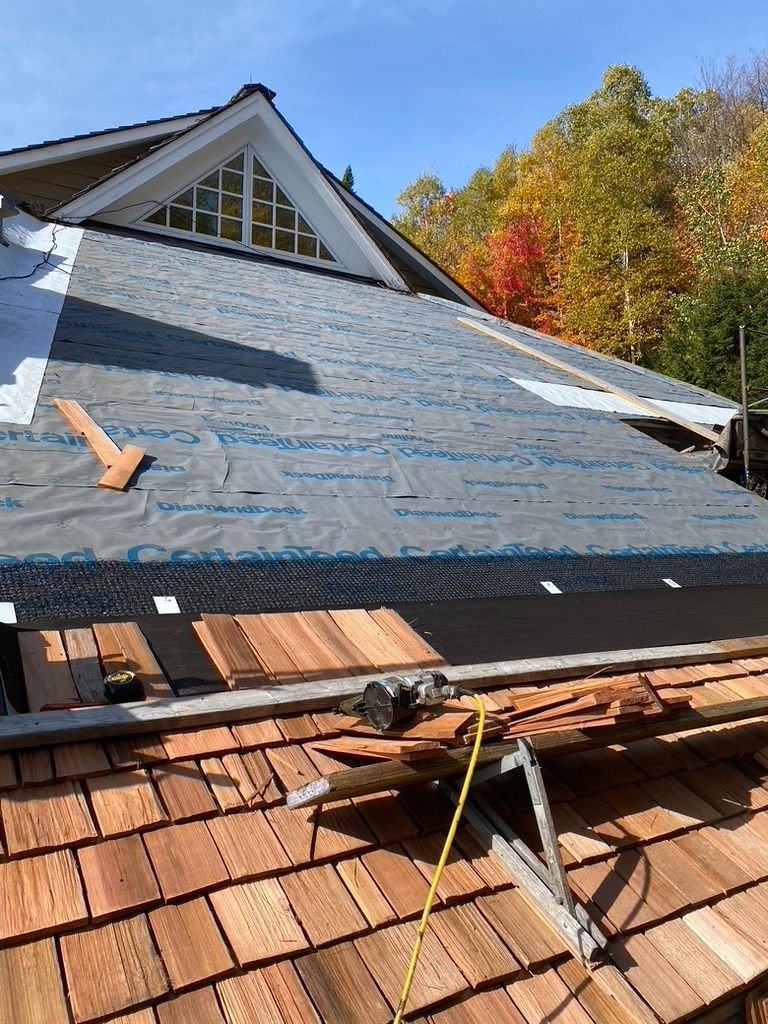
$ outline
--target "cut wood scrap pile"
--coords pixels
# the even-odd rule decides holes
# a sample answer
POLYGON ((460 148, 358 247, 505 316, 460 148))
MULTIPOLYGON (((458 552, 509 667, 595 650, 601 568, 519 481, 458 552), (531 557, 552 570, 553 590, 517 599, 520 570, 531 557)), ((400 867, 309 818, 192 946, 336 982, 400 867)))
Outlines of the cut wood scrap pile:
MULTIPOLYGON (((513 739, 555 732, 591 730, 645 717, 656 717, 690 706, 690 693, 667 687, 654 687, 644 673, 636 672, 618 676, 593 678, 535 689, 522 687, 481 695, 487 712, 483 739, 513 739)), ((361 719, 351 716, 340 716, 333 724, 342 737, 313 744, 316 749, 340 756, 347 755, 365 758, 412 761, 434 757, 443 747, 469 746, 476 736, 477 717, 468 698, 447 701, 439 709, 417 713, 412 721, 379 733, 361 719)))

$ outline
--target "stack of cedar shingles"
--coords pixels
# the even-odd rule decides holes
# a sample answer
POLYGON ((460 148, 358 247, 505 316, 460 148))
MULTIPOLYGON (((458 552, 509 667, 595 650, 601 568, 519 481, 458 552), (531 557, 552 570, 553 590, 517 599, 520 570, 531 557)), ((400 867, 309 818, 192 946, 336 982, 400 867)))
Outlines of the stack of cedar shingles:
POLYGON ((346 610, 246 615, 204 615, 193 627, 204 649, 227 685, 233 688, 367 674, 409 668, 437 668, 446 663, 394 611, 383 608, 374 611, 346 610))
MULTIPOLYGON (((645 673, 636 673, 596 678, 536 688, 526 687, 500 690, 480 695, 486 710, 484 739, 515 738, 552 732, 605 728, 624 721, 661 715, 690 704, 690 693, 667 685, 653 687, 645 673)), ((361 720, 350 716, 339 716, 334 725, 343 737, 322 743, 318 748, 341 755, 414 761, 432 756, 442 746, 460 746, 474 742, 477 725, 473 705, 466 697, 459 701, 448 701, 438 709, 419 712, 412 721, 378 733, 361 720)))
MULTIPOLYGON (((285 807, 285 792, 342 765, 313 746, 333 736, 333 716, 319 713, 45 748, 0 756, 0 807, 3 849, 0 861, 0 1020, 21 1024, 189 1024, 250 1024, 254 1019, 284 1024, 383 1024, 391 1018, 414 930, 453 807, 432 787, 345 800, 313 811, 285 807)), ((409 1006, 420 1024, 480 1024, 490 1019, 525 1024, 650 1024, 679 1021, 736 992, 768 971, 768 773, 759 759, 768 747, 768 727, 761 722, 562 757, 546 763, 546 779, 572 887, 611 936, 611 954, 630 984, 610 963, 588 973, 495 860, 462 828, 442 881, 409 1006)), ((764 666, 749 658, 729 677, 717 666, 692 679, 689 670, 673 670, 668 685, 690 687, 695 703, 721 701, 724 686, 733 696, 768 692, 764 666)), ((485 790, 515 831, 535 845, 530 804, 514 777, 485 790)))
MULTIPOLYGON (((242 615, 203 615, 201 621, 192 623, 193 629, 225 686, 232 688, 261 686, 392 671, 405 668, 436 668, 446 663, 396 612, 383 608, 374 611, 352 610, 242 615)), ((18 638, 29 711, 35 712, 49 705, 104 701, 104 675, 128 668, 142 681, 148 699, 172 697, 173 692, 156 657, 136 622, 118 623, 96 623, 93 627, 19 632, 18 638)))

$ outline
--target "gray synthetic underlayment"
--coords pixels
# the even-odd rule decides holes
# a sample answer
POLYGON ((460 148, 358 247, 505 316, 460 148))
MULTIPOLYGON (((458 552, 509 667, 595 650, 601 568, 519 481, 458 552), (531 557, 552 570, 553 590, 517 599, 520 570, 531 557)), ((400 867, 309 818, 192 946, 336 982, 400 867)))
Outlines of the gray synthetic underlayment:
MULTIPOLYGON (((406 557, 437 553, 449 559, 479 553, 527 556, 541 554, 710 554, 768 550, 768 507, 766 503, 623 423, 615 413, 556 406, 509 380, 514 377, 570 384, 573 379, 455 323, 460 307, 396 293, 373 285, 209 251, 90 230, 83 238, 32 424, 25 428, 0 423, 0 563, 116 559, 132 561, 406 557), (55 397, 77 399, 118 443, 144 446, 152 460, 125 494, 95 488, 101 468, 81 438, 74 436, 51 403, 55 397)), ((730 406, 710 393, 511 327, 525 341, 651 399, 730 406)))

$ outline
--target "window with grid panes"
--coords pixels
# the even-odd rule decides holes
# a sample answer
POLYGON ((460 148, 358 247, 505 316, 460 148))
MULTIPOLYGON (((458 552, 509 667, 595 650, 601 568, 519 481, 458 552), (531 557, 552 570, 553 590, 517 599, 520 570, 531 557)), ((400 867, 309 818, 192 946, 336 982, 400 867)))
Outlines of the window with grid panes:
POLYGON ((143 222, 176 230, 243 243, 249 246, 304 257, 334 262, 334 257, 290 198, 270 174, 262 162, 249 150, 245 150, 206 175, 145 218, 143 222))

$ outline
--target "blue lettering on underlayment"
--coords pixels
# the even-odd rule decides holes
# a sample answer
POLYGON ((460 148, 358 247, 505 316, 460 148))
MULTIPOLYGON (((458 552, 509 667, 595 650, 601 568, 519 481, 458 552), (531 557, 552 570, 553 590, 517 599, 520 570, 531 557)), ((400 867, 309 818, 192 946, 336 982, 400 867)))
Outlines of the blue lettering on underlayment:
POLYGON ((329 472, 325 473, 315 472, 281 471, 280 475, 285 478, 299 480, 306 479, 324 482, 336 481, 347 482, 369 482, 394 483, 394 478, 386 474, 377 475, 372 474, 339 473, 329 472))
POLYGON ((211 429, 211 433, 220 446, 227 448, 242 445, 277 449, 283 451, 322 452, 335 452, 343 454, 355 455, 365 453, 384 456, 390 454, 389 450, 381 445, 336 441, 316 441, 299 437, 265 437, 254 434, 226 432, 211 429))
MULTIPOLYGON (((495 548, 489 545, 478 548, 467 548, 460 544, 449 548, 426 549, 418 546, 403 545, 394 556, 400 558, 427 558, 458 559, 475 557, 498 558, 543 559, 561 558, 576 559, 591 555, 614 557, 661 557, 678 556, 695 557, 728 554, 768 554, 768 544, 739 545, 724 541, 717 544, 690 546, 672 545, 605 548, 599 545, 588 545, 583 553, 566 546, 553 548, 511 543, 495 548)), ((143 543, 127 549, 122 557, 123 561, 133 564, 155 561, 166 561, 175 563, 196 562, 226 563, 247 561, 272 562, 301 560, 364 561, 389 557, 373 546, 357 551, 348 550, 324 551, 310 546, 288 545, 275 551, 264 547, 235 551, 216 548, 211 551, 196 551, 185 549, 171 549, 150 543, 143 543)), ((45 552, 36 552, 25 555, 0 554, 0 565, 94 563, 99 560, 91 547, 58 555, 45 552)))
POLYGON ((185 504, 157 501, 154 506, 161 512, 168 512, 189 513, 204 512, 216 515, 275 515, 280 514, 294 516, 301 516, 306 514, 306 510, 294 506, 284 507, 272 507, 256 505, 230 506, 207 504, 185 504))
POLYGON ((393 508, 392 514, 402 518, 407 517, 442 519, 497 519, 501 517, 498 513, 491 511, 473 511, 457 509, 455 510, 434 510, 399 508, 393 508))
POLYGON ((23 507, 23 503, 19 500, 6 497, 0 499, 0 511, 5 511, 18 509, 23 507))

